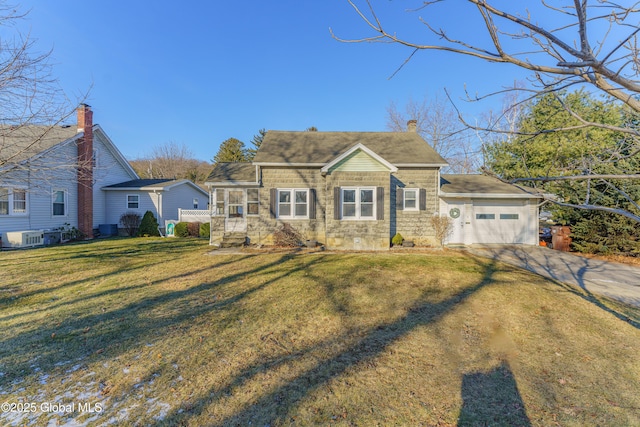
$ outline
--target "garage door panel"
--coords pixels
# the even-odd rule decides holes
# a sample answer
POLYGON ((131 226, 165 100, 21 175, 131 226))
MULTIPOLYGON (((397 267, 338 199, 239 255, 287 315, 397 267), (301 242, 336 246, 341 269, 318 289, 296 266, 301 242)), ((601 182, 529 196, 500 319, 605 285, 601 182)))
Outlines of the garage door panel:
POLYGON ((473 224, 473 239, 474 243, 500 243, 504 244, 517 243, 524 243, 527 239, 527 212, 526 207, 520 202, 509 204, 485 201, 479 202, 474 201, 472 218, 473 224))

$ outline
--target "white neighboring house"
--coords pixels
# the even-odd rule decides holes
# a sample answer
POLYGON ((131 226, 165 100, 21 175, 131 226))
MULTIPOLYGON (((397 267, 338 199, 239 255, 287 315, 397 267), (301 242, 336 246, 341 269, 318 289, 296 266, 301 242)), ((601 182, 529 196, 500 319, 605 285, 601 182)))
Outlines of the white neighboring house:
POLYGON ((165 220, 179 220, 179 210, 183 209, 196 210, 205 210, 208 214, 208 192, 187 179, 180 180, 160 179, 137 179, 104 187, 102 189, 106 194, 107 205, 110 207, 107 213, 107 223, 117 224, 121 215, 126 212, 134 212, 143 216, 146 211, 152 211, 156 217, 160 226, 164 228, 165 220))
MULTIPOLYGON (((78 126, 46 126, 0 127, 0 140, 1 158, 11 160, 4 165, 0 164, 0 235, 4 247, 26 246, 15 240, 21 235, 28 236, 37 235, 44 237, 42 232, 66 226, 78 228, 88 239, 92 237, 101 224, 117 224, 121 214, 127 210, 124 201, 121 205, 110 203, 111 191, 104 189, 117 184, 140 179, 119 150, 99 125, 93 125, 93 113, 88 105, 83 104, 77 110, 78 126)), ((159 213, 175 212, 174 204, 180 204, 185 208, 193 208, 192 186, 173 180, 174 185, 166 184, 172 194, 169 205, 149 205, 156 218, 159 213), (174 193, 180 193, 183 187, 190 189, 183 198, 173 197, 174 193)), ((201 190, 202 204, 207 207, 207 193, 201 190)), ((42 244, 42 239, 33 238, 27 245, 42 244)))
POLYGON ((452 220, 452 229, 446 241, 449 244, 518 244, 537 245, 539 241, 539 228, 538 224, 540 196, 529 189, 502 182, 496 178, 484 175, 465 175, 443 174, 440 180, 440 212, 449 216, 452 220))

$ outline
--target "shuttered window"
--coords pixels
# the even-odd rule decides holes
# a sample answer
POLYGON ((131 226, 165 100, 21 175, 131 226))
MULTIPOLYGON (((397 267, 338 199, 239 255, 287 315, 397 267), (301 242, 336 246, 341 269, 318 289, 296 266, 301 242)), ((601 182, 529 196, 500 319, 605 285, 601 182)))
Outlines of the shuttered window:
POLYGON ((308 189, 277 189, 276 196, 276 206, 274 206, 277 210, 276 212, 277 218, 290 219, 310 219, 310 195, 311 191, 308 189))
POLYGON ((338 219, 367 220, 381 219, 384 210, 383 203, 384 188, 380 187, 335 187, 339 190, 334 191, 334 197, 337 196, 334 202, 341 207, 338 219))

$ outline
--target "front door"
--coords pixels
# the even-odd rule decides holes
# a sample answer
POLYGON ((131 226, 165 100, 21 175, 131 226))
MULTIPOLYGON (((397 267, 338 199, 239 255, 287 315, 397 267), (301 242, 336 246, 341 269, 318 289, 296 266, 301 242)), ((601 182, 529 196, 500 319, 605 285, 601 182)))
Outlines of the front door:
POLYGON ((239 190, 229 189, 227 195, 225 226, 225 232, 234 233, 246 232, 247 226, 245 212, 245 190, 239 190))
POLYGON ((450 234, 446 240, 448 244, 461 244, 465 242, 464 227, 465 223, 464 202, 447 202, 448 210, 446 213, 452 221, 452 225, 450 234))

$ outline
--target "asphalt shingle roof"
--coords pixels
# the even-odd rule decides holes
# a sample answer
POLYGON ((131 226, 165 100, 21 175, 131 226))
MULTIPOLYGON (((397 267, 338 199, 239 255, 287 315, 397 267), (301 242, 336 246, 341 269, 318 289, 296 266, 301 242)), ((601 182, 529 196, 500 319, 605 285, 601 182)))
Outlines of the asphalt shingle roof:
POLYGON ((52 147, 77 135, 77 126, 47 126, 27 125, 18 127, 8 126, 0 126, 0 167, 2 161, 8 161, 11 163, 18 163, 28 159, 52 147))
POLYGON ((446 165, 446 161, 415 132, 319 132, 305 131, 301 132, 285 131, 268 131, 254 159, 254 163, 263 164, 275 163, 280 164, 326 164, 358 143, 362 144, 389 162, 395 165, 423 164, 428 165, 446 165))
POLYGON ((206 182, 219 183, 251 182, 256 182, 256 168, 252 163, 240 162, 230 162, 217 163, 214 167, 206 182))
POLYGON ((525 190, 515 185, 503 182, 496 178, 491 176, 475 174, 443 174, 441 177, 441 192, 451 194, 455 193, 460 194, 497 194, 519 195, 526 196, 528 193, 532 197, 537 197, 533 193, 525 190))
POLYGON ((146 187, 164 187, 174 182, 174 179, 138 179, 111 185, 103 187, 103 188, 107 189, 111 188, 112 189, 120 188, 135 189, 146 187))

